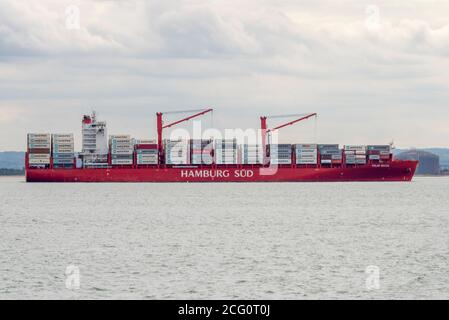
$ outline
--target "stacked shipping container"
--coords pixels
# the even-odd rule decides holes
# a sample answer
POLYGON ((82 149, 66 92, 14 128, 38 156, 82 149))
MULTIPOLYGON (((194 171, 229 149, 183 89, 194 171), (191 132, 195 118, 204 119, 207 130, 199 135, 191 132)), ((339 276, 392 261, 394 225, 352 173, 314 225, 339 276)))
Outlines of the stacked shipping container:
POLYGON ((318 150, 320 155, 321 163, 321 164, 330 165, 335 165, 342 164, 343 157, 342 156, 342 152, 339 148, 339 144, 320 144, 322 145, 318 145, 318 150))
POLYGON ((49 167, 51 160, 50 161, 51 150, 51 138, 50 134, 28 134, 27 140, 28 162, 30 167, 49 167))
POLYGON ((84 168, 106 168, 109 166, 108 163, 108 154, 103 154, 94 153, 90 154, 83 154, 82 159, 82 163, 84 168))
POLYGON ((205 164, 209 165, 213 163, 213 140, 198 140, 194 139, 196 140, 191 140, 191 163, 194 164, 205 164))
POLYGON ((242 163, 245 164, 262 164, 263 162, 263 154, 262 147, 258 145, 252 145, 244 144, 242 148, 241 149, 243 150, 242 155, 242 163))
POLYGON ((74 151, 74 139, 73 134, 52 134, 52 146, 53 168, 74 168, 74 160, 75 156, 74 151))
POLYGON ((157 142, 154 140, 135 140, 136 163, 138 165, 156 165, 159 163, 157 142))
POLYGON ((190 163, 190 144, 187 140, 180 139, 176 140, 165 140, 164 143, 165 156, 166 164, 175 165, 182 165, 190 163))
POLYGON ((318 146, 315 144, 297 144, 296 146, 295 144, 296 158, 296 164, 301 165, 316 165, 318 161, 318 146))
POLYGON ((134 145, 132 140, 129 135, 114 135, 110 136, 110 140, 109 144, 110 144, 111 163, 114 167, 114 165, 132 165, 133 163, 134 145))
MULTIPOLYGON (((83 151, 76 160, 76 168, 105 168, 111 166, 131 165, 135 164, 139 166, 150 165, 158 165, 160 160, 159 149, 156 140, 134 140, 128 135, 114 135, 109 138, 109 150, 103 148, 106 123, 96 122, 95 115, 91 117, 85 116, 83 120, 83 151)), ((267 154, 272 165, 291 165, 293 160, 298 165, 343 165, 343 155, 346 165, 366 165, 368 160, 372 162, 386 162, 391 161, 391 147, 387 145, 348 145, 343 148, 344 154, 337 144, 296 144, 293 149, 291 144, 272 144, 268 146, 267 154), (295 149, 295 157, 291 156, 295 149)), ((263 164, 263 151, 261 145, 253 144, 245 144, 238 146, 237 139, 213 140, 188 140, 179 139, 175 140, 164 140, 164 151, 165 163, 169 165, 210 165, 214 163, 218 165, 230 165, 239 164, 250 165, 263 164)), ((75 163, 74 142, 73 134, 28 134, 28 163, 30 167, 44 168, 53 166, 55 168, 73 168, 75 163)))
POLYGON ((215 141, 215 163, 218 164, 237 164, 237 140, 235 139, 225 139, 221 140, 221 139, 215 141))
POLYGON ((292 145, 290 144, 271 144, 270 147, 270 163, 274 165, 276 165, 287 164, 287 165, 292 163, 292 145))
POLYGON ((370 161, 389 161, 391 158, 391 149, 390 145, 371 145, 367 147, 368 153, 368 157, 370 161))
POLYGON ((345 159, 346 164, 351 165, 363 165, 367 163, 366 146, 360 145, 355 145, 351 146, 346 146, 344 147, 345 159))

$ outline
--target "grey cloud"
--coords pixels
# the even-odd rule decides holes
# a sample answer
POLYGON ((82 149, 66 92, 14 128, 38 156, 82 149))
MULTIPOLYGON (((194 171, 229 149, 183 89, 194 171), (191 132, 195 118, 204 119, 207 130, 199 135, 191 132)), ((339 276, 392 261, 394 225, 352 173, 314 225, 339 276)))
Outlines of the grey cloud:
POLYGON ((217 108, 217 125, 258 126, 257 117, 262 114, 316 111, 320 112, 320 137, 323 141, 335 139, 342 143, 386 142, 394 137, 400 145, 447 145, 449 133, 444 130, 440 119, 448 119, 448 66, 449 20, 443 15, 447 7, 444 3, 430 11, 421 7, 418 1, 382 3, 380 27, 374 31, 365 27, 365 5, 357 1, 349 1, 339 6, 333 1, 254 1, 77 1, 81 14, 81 30, 65 29, 65 9, 72 1, 44 0, 37 2, 19 0, 0 3, 0 133, 8 132, 11 139, 0 138, 0 149, 17 149, 23 147, 23 136, 28 130, 79 131, 79 115, 94 108, 109 122, 113 132, 128 132, 137 136, 148 135, 153 123, 150 117, 158 110, 210 106, 217 108), (423 125, 430 132, 423 132, 423 125))

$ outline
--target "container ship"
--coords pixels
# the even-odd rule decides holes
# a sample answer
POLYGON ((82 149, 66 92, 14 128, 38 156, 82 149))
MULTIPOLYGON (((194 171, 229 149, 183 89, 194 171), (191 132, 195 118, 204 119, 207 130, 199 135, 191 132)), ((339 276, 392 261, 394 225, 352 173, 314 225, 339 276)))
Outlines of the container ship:
POLYGON ((212 109, 189 110, 191 115, 165 125, 163 119, 164 113, 156 112, 157 126, 157 139, 135 139, 128 135, 107 135, 106 122, 98 121, 95 113, 82 117, 82 152, 74 152, 74 134, 29 133, 27 137, 27 149, 25 161, 26 182, 231 182, 324 182, 411 181, 418 165, 418 161, 402 161, 394 159, 391 150, 391 145, 352 145, 299 143, 297 144, 272 143, 270 138, 273 132, 306 120, 318 117, 316 113, 301 115, 287 115, 296 119, 273 128, 267 128, 267 116, 261 117, 260 142, 252 144, 242 143, 236 139, 163 139, 163 130, 212 112, 212 109))

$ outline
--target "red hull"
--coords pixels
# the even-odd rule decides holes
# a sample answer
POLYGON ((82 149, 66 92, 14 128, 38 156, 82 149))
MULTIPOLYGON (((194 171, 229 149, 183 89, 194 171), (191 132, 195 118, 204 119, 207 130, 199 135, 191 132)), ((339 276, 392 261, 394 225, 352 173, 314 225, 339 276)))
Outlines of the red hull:
POLYGON ((388 164, 380 165, 368 165, 355 167, 327 168, 305 168, 281 167, 272 169, 248 166, 230 167, 193 167, 183 168, 179 167, 167 168, 122 168, 100 169, 26 169, 26 182, 333 182, 376 181, 411 181, 417 168, 418 161, 394 161, 388 164))

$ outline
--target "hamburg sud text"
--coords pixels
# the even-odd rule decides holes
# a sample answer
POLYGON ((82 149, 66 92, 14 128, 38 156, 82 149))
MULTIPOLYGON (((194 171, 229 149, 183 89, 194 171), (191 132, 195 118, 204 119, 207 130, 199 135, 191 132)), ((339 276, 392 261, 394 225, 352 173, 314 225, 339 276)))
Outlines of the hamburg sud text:
POLYGON ((181 178, 227 178, 231 177, 238 178, 250 178, 254 176, 254 171, 245 169, 239 170, 219 170, 221 169, 214 170, 210 170, 207 169, 203 170, 181 170, 181 178))

